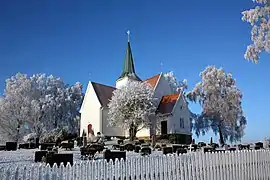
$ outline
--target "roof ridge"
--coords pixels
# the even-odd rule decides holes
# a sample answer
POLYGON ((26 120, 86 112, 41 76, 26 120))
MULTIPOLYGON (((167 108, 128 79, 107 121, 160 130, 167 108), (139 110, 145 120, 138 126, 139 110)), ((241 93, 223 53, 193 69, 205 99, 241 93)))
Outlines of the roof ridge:
POLYGON ((162 97, 166 96, 175 95, 179 95, 183 93, 180 92, 178 93, 170 94, 162 96, 162 97))
POLYGON ((104 86, 116 89, 117 88, 109 85, 107 85, 103 84, 92 81, 90 82, 92 83, 104 86))
POLYGON ((142 81, 146 81, 153 78, 157 76, 158 76, 162 75, 160 74, 161 73, 157 74, 147 79, 146 79, 142 81))

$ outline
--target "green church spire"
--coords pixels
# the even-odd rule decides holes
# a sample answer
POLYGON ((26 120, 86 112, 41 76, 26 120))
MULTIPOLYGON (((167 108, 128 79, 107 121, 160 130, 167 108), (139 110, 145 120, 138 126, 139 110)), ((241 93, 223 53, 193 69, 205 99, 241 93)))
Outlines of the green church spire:
POLYGON ((128 45, 126 51, 126 56, 124 62, 124 66, 122 72, 122 73, 118 79, 124 78, 125 77, 129 77, 135 80, 137 80, 141 81, 141 79, 136 75, 135 71, 133 58, 131 49, 130 40, 130 33, 129 31, 127 32, 128 36, 128 45))

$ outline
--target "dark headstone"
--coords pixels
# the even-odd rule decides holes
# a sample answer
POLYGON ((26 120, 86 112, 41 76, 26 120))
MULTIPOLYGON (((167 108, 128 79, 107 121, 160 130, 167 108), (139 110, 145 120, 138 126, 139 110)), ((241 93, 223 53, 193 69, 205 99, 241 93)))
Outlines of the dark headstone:
POLYGON ((61 147, 64 149, 68 149, 72 150, 74 147, 74 143, 61 143, 61 147))
POLYGON ((187 150, 183 148, 178 148, 177 151, 178 156, 180 154, 188 153, 187 152, 187 150))
POLYGON ((149 147, 143 147, 141 150, 141 155, 144 155, 142 156, 146 155, 150 155, 151 153, 151 148, 149 147))
POLYGON ((142 144, 138 141, 135 141, 135 147, 136 145, 140 145, 142 144))
POLYGON ((68 142, 69 143, 70 143, 74 144, 74 140, 73 139, 69 139, 68 142))
POLYGON ((109 162, 111 158, 114 162, 115 160, 116 159, 121 160, 122 157, 125 161, 126 157, 126 152, 124 151, 112 151, 108 150, 104 152, 104 159, 106 159, 108 163, 109 162))
POLYGON ((145 141, 144 139, 140 139, 139 141, 142 145, 143 143, 144 145, 145 141))
POLYGON ((238 146, 237 144, 238 150, 242 150, 243 149, 243 145, 242 144, 238 144, 238 146))
POLYGON ((165 144, 161 144, 162 149, 163 147, 167 147, 167 145, 165 144))
POLYGON ((198 148, 198 145, 196 144, 192 144, 192 147, 195 152, 198 148))
POLYGON ((39 138, 35 138, 36 149, 37 148, 39 147, 39 138))
POLYGON ((207 144, 203 142, 199 142, 198 145, 200 147, 205 147, 206 145, 207 144))
POLYGON ((263 143, 262 142, 258 142, 256 143, 255 144, 255 150, 257 148, 258 149, 262 149, 263 147, 263 143))
POLYGON ((52 150, 52 149, 55 144, 53 143, 41 143, 40 146, 40 150, 52 150))
POLYGON ((213 152, 213 148, 211 147, 204 147, 202 148, 204 153, 209 152, 213 152))
POLYGON ((163 150, 163 154, 166 154, 164 155, 168 154, 172 154, 173 152, 173 148, 171 147, 163 147, 162 150, 163 150))
POLYGON ((134 145, 129 143, 129 144, 124 145, 124 149, 128 151, 133 151, 135 149, 134 145))
POLYGON ((250 145, 248 144, 249 145, 244 145, 242 146, 244 150, 245 149, 249 150, 250 149, 250 145))
POLYGON ((148 147, 152 144, 146 143, 142 144, 141 143, 141 147, 148 147))
POLYGON ((115 149, 120 149, 120 145, 117 144, 116 146, 116 144, 112 146, 112 149, 117 150, 115 149))
POLYGON ((125 146, 124 145, 120 145, 119 147, 120 151, 124 151, 125 150, 125 146))
POLYGON ((16 151, 17 149, 17 142, 6 142, 6 151, 16 151))
POLYGON ((34 161, 37 162, 41 162, 43 157, 45 157, 46 159, 47 151, 36 151, 35 153, 35 157, 34 161))
POLYGON ((95 152, 99 152, 99 153, 103 151, 104 150, 104 146, 100 144, 91 144, 89 147, 89 148, 94 149, 97 151, 95 152))
POLYGON ((213 143, 209 145, 215 149, 220 147, 219 146, 219 145, 215 143, 213 143))
POLYGON ((124 143, 125 142, 121 139, 119 140, 117 140, 117 144, 120 145, 124 143))
POLYGON ((61 144, 61 139, 58 137, 56 141, 56 146, 58 146, 58 148, 61 144))
POLYGON ((66 166, 68 162, 72 165, 73 165, 73 154, 60 154, 50 153, 50 154, 48 153, 46 158, 46 162, 49 163, 51 167, 56 163, 58 167, 59 166, 60 166, 61 163, 65 164, 63 165, 66 166))
POLYGON ((156 144, 154 148, 158 150, 161 150, 161 147, 158 143, 157 146, 156 144))
POLYGON ((79 146, 79 147, 83 145, 83 138, 81 137, 79 137, 75 140, 77 140, 77 146, 79 146))
POLYGON ((4 145, 0 145, 0 151, 6 150, 6 146, 4 145))
POLYGON ((24 144, 19 144, 19 149, 35 149, 36 148, 36 144, 34 143, 22 143, 24 144))
POLYGON ((184 147, 181 145, 172 145, 173 151, 173 153, 176 153, 178 151, 176 150, 184 147))
POLYGON ((139 153, 141 149, 141 147, 139 146, 135 146, 134 152, 135 151, 137 153, 139 153))

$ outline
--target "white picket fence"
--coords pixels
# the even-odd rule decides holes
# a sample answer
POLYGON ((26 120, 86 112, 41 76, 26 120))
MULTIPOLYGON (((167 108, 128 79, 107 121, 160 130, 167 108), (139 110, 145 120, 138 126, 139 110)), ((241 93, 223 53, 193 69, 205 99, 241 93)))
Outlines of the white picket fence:
POLYGON ((71 166, 68 164, 65 168, 62 164, 59 168, 55 165, 52 169, 48 166, 42 165, 38 166, 34 164, 30 167, 17 167, 14 169, 7 168, 0 170, 0 180, 8 180, 12 179, 17 180, 83 180, 155 180, 257 180, 255 179, 265 180, 270 179, 270 150, 260 150, 258 151, 240 151, 217 153, 190 153, 178 156, 177 155, 141 157, 128 157, 125 162, 123 159, 114 163, 111 160, 108 164, 105 160, 91 161, 86 161, 71 166))

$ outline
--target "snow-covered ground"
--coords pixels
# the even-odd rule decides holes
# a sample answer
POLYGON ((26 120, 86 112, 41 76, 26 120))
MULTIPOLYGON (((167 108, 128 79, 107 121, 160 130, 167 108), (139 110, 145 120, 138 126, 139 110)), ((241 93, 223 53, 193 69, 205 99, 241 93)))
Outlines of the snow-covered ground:
MULTIPOLYGON (((0 170, 1 168, 12 167, 30 165, 39 165, 39 163, 35 163, 34 160, 35 151, 38 151, 38 149, 29 149, 31 150, 24 149, 20 149, 16 151, 0 151, 0 170)), ((59 153, 73 153, 73 162, 75 163, 79 163, 83 160, 81 160, 80 151, 79 147, 75 147, 72 151, 69 150, 67 151, 60 148, 59 151, 59 153)), ((140 156, 140 154, 133 152, 127 152, 127 158, 136 156, 140 156)), ((152 152, 151 156, 158 156, 162 155, 162 152, 159 152, 155 151, 153 152, 152 152)), ((101 154, 96 154, 95 159, 102 159, 103 157, 103 153, 99 153, 101 154)))

